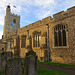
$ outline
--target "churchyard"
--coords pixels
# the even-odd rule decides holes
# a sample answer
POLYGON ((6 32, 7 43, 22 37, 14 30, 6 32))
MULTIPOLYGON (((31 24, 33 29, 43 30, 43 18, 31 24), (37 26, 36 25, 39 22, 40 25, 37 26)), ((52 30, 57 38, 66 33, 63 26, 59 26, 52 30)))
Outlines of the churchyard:
POLYGON ((29 51, 26 55, 26 56, 27 57, 23 58, 14 57, 12 52, 4 52, 0 53, 0 75, 75 75, 73 74, 75 73, 71 74, 68 72, 69 73, 65 72, 62 72, 62 70, 59 71, 58 69, 56 70, 50 69, 46 66, 48 65, 49 67, 49 64, 52 69, 54 65, 55 68, 59 67, 64 68, 68 70, 68 69, 71 70, 69 69, 74 70, 75 70, 75 65, 71 65, 58 63, 50 62, 38 62, 38 57, 37 57, 35 52, 31 51, 29 51))

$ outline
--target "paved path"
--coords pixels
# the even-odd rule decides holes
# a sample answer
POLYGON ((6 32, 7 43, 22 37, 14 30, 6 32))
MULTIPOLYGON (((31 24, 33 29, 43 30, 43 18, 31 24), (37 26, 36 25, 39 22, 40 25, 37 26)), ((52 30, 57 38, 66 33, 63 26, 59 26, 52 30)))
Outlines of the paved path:
POLYGON ((54 70, 61 72, 63 72, 71 75, 75 75, 75 69, 67 68, 57 66, 48 64, 38 63, 38 66, 49 69, 54 70))

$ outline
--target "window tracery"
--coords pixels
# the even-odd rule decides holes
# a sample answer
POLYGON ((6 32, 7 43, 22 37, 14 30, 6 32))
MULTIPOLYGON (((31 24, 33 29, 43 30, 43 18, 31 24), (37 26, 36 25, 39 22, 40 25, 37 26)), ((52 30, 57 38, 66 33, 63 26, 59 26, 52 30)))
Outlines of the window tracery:
POLYGON ((58 26, 54 27, 54 46, 67 46, 66 39, 66 30, 67 26, 65 25, 56 25, 58 26))

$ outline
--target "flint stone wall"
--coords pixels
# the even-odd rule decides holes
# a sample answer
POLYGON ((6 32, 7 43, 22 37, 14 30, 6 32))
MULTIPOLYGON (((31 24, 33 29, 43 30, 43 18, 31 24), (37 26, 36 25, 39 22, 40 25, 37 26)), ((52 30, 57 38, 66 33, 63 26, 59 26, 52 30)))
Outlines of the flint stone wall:
POLYGON ((6 63, 4 73, 4 75, 22 75, 22 64, 21 59, 17 58, 13 58, 6 61, 6 63))
POLYGON ((3 70, 2 60, 2 56, 0 52, 0 72, 4 71, 3 70))
POLYGON ((0 54, 0 72, 4 71, 3 70, 4 65, 5 67, 6 61, 6 60, 11 59, 13 57, 13 53, 11 52, 3 52, 1 53, 0 54))

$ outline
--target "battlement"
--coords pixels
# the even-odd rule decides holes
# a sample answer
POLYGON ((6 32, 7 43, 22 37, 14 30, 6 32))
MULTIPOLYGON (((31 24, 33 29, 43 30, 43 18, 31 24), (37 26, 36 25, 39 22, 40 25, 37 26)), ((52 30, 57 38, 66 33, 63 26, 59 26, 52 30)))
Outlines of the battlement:
POLYGON ((41 20, 40 20, 38 21, 37 21, 33 23, 23 27, 20 29, 17 30, 21 32, 22 31, 28 30, 32 28, 40 25, 41 23, 42 25, 41 20))
POLYGON ((42 20, 42 24, 47 24, 49 22, 53 21, 52 17, 50 16, 48 17, 47 17, 43 19, 42 20))
POLYGON ((54 21, 56 21, 62 19, 63 19, 70 16, 75 15, 75 6, 73 7, 72 7, 68 9, 66 10, 68 11, 62 11, 55 14, 53 16, 54 21))
POLYGON ((53 18, 50 16, 43 19, 35 22, 26 26, 25 26, 22 28, 18 29, 19 31, 20 32, 28 30, 32 28, 39 27, 37 26, 48 24, 48 23, 56 21, 69 17, 73 15, 75 15, 75 6, 73 7, 72 7, 68 9, 66 10, 68 11, 62 11, 57 13, 53 15, 53 18))
POLYGON ((11 15, 16 17, 20 18, 20 15, 14 14, 16 13, 11 13, 11 15))

